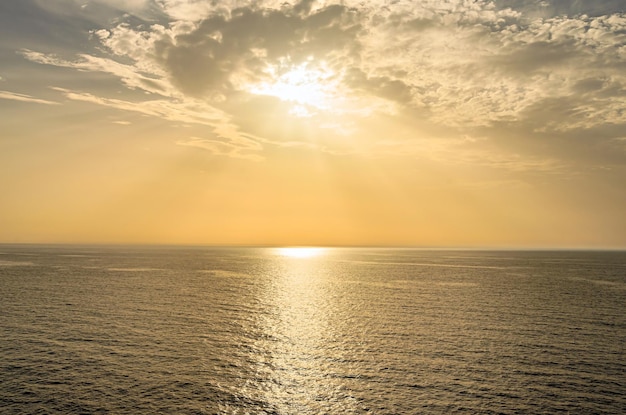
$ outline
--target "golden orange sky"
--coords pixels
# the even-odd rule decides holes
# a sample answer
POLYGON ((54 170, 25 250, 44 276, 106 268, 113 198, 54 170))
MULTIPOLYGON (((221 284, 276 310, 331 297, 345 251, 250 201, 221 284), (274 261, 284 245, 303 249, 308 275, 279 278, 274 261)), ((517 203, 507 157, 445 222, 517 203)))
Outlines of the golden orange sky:
POLYGON ((117 243, 285 245, 401 245, 431 247, 626 248, 626 13, 621 2, 508 1, 278 2, 171 0, 29 0, 0 4, 0 242, 117 243))

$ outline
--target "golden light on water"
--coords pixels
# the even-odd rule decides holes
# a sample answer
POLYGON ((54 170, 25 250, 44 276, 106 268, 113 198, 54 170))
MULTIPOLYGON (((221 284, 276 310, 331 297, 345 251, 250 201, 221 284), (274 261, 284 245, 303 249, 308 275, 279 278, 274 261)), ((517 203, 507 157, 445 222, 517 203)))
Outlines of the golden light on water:
POLYGON ((265 287, 261 303, 271 304, 273 312, 259 316, 259 326, 265 331, 258 346, 266 360, 258 370, 267 374, 265 380, 261 385, 261 399, 277 413, 308 413, 307 408, 315 408, 314 413, 339 413, 322 410, 322 402, 341 402, 341 413, 356 413, 358 408, 351 406, 352 401, 343 397, 341 385, 328 375, 335 372, 336 361, 343 359, 342 348, 323 349, 336 340, 332 317, 340 312, 341 302, 333 301, 332 285, 327 278, 328 262, 310 259, 330 254, 333 248, 313 247, 279 247, 270 252, 275 255, 271 272, 273 276, 265 287), (266 373, 268 367, 273 369, 266 373))
POLYGON ((324 254, 327 250, 326 248, 316 247, 283 247, 279 248, 276 248, 275 253, 281 256, 289 257, 294 258, 310 258, 319 256, 324 254))

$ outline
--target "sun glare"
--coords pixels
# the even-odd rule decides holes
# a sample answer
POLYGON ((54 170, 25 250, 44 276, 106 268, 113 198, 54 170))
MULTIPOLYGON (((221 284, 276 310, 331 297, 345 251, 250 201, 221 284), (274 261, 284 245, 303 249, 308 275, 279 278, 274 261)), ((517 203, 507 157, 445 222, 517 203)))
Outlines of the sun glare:
POLYGON ((284 247, 280 248, 276 248, 275 252, 279 255, 282 256, 294 258, 309 258, 318 256, 323 255, 326 250, 325 248, 313 247, 284 247))
POLYGON ((253 86, 250 90, 253 94, 274 96, 284 101, 294 103, 290 113, 297 116, 310 116, 314 113, 320 110, 326 110, 330 108, 330 103, 336 83, 332 80, 333 74, 330 70, 309 67, 309 63, 305 63, 298 66, 292 67, 289 71, 280 73, 276 68, 272 68, 269 72, 274 81, 261 83, 253 86))

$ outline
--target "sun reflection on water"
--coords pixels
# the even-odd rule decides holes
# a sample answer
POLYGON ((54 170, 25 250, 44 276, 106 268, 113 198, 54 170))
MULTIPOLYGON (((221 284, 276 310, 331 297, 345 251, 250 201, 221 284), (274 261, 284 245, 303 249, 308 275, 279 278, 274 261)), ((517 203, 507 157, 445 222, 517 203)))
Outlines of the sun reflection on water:
POLYGON ((280 248, 276 248, 275 251, 276 254, 281 256, 295 258, 310 258, 320 256, 326 253, 327 249, 319 247, 282 247, 280 248))
POLYGON ((329 413, 322 408, 335 407, 343 412, 354 412, 356 403, 345 392, 337 381, 340 370, 336 365, 341 359, 342 350, 336 346, 337 340, 332 324, 332 317, 336 312, 330 285, 328 263, 325 259, 331 252, 333 248, 285 247, 270 249, 272 270, 261 300, 271 311, 259 316, 258 327, 263 332, 254 348, 264 357, 257 367, 257 383, 251 381, 247 388, 257 392, 260 400, 266 403, 269 412, 289 414, 329 413))

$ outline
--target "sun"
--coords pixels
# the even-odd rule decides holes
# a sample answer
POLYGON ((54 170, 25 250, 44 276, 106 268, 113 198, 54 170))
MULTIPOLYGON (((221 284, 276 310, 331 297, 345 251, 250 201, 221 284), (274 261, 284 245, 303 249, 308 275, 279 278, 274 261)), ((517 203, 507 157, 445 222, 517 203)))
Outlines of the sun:
POLYGON ((292 66, 287 70, 281 67, 270 67, 267 72, 272 80, 253 85, 249 90, 252 94, 273 96, 293 104, 290 113, 301 117, 310 116, 317 112, 330 109, 332 105, 332 100, 336 90, 336 81, 333 72, 321 65, 313 66, 310 61, 296 66, 292 66))

